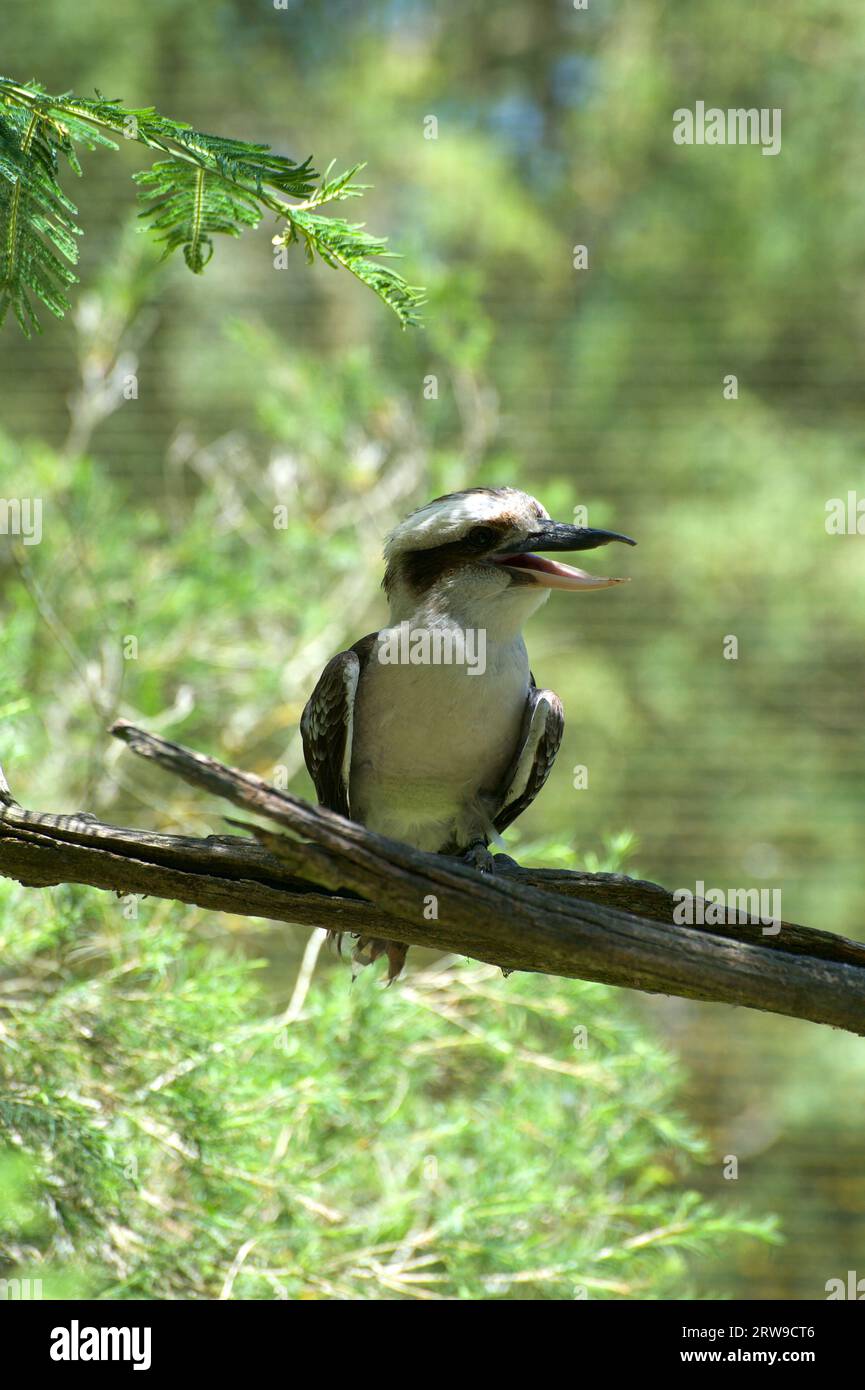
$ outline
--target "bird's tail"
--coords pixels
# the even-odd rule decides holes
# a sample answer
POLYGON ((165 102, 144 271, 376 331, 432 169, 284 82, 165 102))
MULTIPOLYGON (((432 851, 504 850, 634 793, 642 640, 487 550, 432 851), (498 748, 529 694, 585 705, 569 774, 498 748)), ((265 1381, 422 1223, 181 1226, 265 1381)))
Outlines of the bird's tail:
MULTIPOLYGON (((408 947, 401 943, 362 936, 357 936, 352 953, 353 978, 357 977, 361 970, 372 964, 383 954, 387 955, 388 967, 387 985, 390 985, 401 973, 405 963, 408 947)), ((337 949, 341 951, 343 932, 328 932, 329 938, 336 943, 337 949)))

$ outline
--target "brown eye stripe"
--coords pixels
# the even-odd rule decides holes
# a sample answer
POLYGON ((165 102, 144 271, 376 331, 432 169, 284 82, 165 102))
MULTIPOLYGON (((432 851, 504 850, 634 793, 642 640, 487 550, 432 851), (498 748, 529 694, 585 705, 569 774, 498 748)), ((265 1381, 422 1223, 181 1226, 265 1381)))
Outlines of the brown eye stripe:
MULTIPOLYGON (((483 554, 466 536, 457 540, 434 547, 405 552, 394 560, 386 572, 382 585, 388 594, 398 579, 405 583, 416 595, 425 592, 441 577, 468 562, 478 560, 483 554)), ((496 540, 491 537, 489 549, 495 548, 497 541, 517 525, 517 519, 512 516, 499 516, 492 520, 479 522, 484 528, 496 533, 496 540)))

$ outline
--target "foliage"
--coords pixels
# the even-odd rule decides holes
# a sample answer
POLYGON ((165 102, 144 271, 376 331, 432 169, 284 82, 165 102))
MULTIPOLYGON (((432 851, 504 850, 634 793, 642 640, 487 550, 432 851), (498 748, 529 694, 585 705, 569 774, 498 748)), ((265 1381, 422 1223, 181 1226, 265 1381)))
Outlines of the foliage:
POLYGON ((671 1058, 626 1017, 609 989, 577 983, 501 976, 490 968, 443 961, 386 992, 370 970, 351 987, 343 969, 317 976, 295 1021, 268 1012, 253 962, 209 939, 205 913, 161 903, 117 902, 73 887, 50 891, 50 902, 2 881, 0 944, 6 977, 0 1012, 0 1113, 14 1179, 0 1208, 0 1273, 95 1297, 414 1298, 682 1297, 705 1285, 720 1251, 736 1237, 771 1239, 771 1223, 749 1219, 721 1200, 708 1204, 680 1184, 705 1149, 671 1105, 679 1076, 671 1058), (586 1029, 586 1047, 575 1047, 576 1029, 586 1029))
MULTIPOLYGON (((715 1178, 716 1202, 695 1195, 703 1146, 673 1108, 679 1072, 608 990, 444 962, 383 993, 372 970, 350 988, 345 968, 320 969, 296 1023, 280 1019, 299 964, 291 929, 252 937, 271 964, 243 959, 234 930, 213 914, 65 888, 38 895, 0 881, 0 952, 5 972, 0 1118, 14 1145, 0 1274, 42 1280, 45 1291, 99 1297, 477 1298, 670 1297, 707 1293, 722 1254, 772 1230, 729 1206, 731 1186, 715 1178), (576 1026, 588 1029, 586 1050, 574 1048, 576 1026)), ((379 535, 415 495, 452 479, 450 453, 425 431, 406 433, 409 412, 383 388, 364 353, 345 360, 336 379, 307 360, 275 357, 268 337, 241 323, 231 330, 249 370, 272 452, 259 468, 253 439, 189 443, 171 507, 141 496, 133 508, 97 459, 69 459, 42 444, 4 445, 10 491, 26 486, 43 500, 51 544, 0 546, 7 579, 3 617, 7 660, 0 682, 0 756, 18 793, 36 805, 84 806, 160 828, 220 833, 226 808, 127 761, 104 733, 116 710, 271 776, 299 768, 294 736, 303 691, 328 653, 375 619, 379 535), (287 503, 287 531, 274 531, 274 509, 287 503), (356 504, 370 517, 368 537, 353 524, 356 504), (134 660, 119 656, 129 635, 138 642, 134 660)), ((573 865, 574 847, 561 834, 517 849, 529 861, 573 865)), ((601 869, 621 868, 630 837, 612 836, 601 869)), ((110 388, 112 361, 105 355, 97 395, 110 388)), ((75 407, 89 419, 86 390, 75 407)), ((94 310, 92 344, 102 341, 94 310)))
POLYGON ((61 318, 70 305, 65 292, 77 278, 71 268, 77 261, 77 210, 62 188, 58 175, 62 158, 77 175, 82 173, 76 146, 119 148, 106 130, 167 154, 146 171, 135 174, 144 208, 141 214, 168 254, 181 247, 188 268, 201 274, 212 255, 215 234, 239 236, 244 227, 256 227, 265 211, 273 213, 285 229, 272 240, 283 247, 301 239, 311 261, 318 255, 331 267, 346 269, 389 305, 404 326, 416 322, 421 293, 381 260, 391 255, 385 240, 368 235, 361 226, 318 211, 328 204, 361 195, 362 186, 352 181, 361 165, 334 179, 329 170, 320 181, 309 160, 299 163, 274 153, 268 146, 211 135, 159 114, 154 108, 126 108, 117 100, 48 95, 36 83, 21 84, 0 76, 0 325, 10 307, 26 336, 40 327, 33 298, 61 318))

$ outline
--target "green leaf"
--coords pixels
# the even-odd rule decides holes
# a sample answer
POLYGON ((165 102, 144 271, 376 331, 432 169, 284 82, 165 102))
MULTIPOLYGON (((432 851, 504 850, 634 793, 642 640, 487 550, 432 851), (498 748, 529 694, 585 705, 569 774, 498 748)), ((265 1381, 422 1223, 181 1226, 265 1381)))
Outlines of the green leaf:
POLYGON ((75 221, 77 209, 60 187, 57 176, 58 148, 51 125, 35 111, 3 104, 0 108, 0 325, 11 307, 26 337, 41 328, 30 297, 37 299, 59 318, 70 307, 64 291, 77 279, 69 264, 77 261, 76 237, 81 233, 75 221))
POLYGON ((198 131, 192 125, 163 116, 154 107, 126 108, 115 98, 47 94, 36 83, 22 84, 0 76, 0 324, 10 305, 26 335, 39 326, 31 300, 38 300, 60 317, 69 306, 64 292, 77 278, 66 263, 76 262, 77 211, 58 183, 58 166, 62 156, 77 175, 82 173, 76 146, 119 148, 106 130, 161 152, 163 156, 146 172, 134 175, 144 207, 141 215, 168 254, 181 248, 188 268, 200 275, 213 255, 215 234, 239 236, 244 227, 255 227, 266 210, 282 219, 286 232, 275 242, 303 241, 309 261, 319 256, 329 267, 347 269, 395 312, 403 326, 416 323, 422 293, 382 260, 392 257, 385 240, 368 234, 362 226, 320 212, 325 204, 361 196, 365 187, 352 181, 360 165, 332 178, 329 169, 320 182, 309 158, 300 163, 263 145, 198 131))
POLYGON ((165 255, 182 246, 185 262, 194 273, 201 273, 213 254, 212 236, 219 233, 238 237, 243 226, 256 226, 260 220, 261 210, 254 197, 218 174, 194 166, 168 160, 157 162, 150 170, 133 176, 140 187, 139 198, 147 204, 141 214, 159 240, 165 244, 165 255))
MULTIPOLYGON (((285 234, 279 240, 285 245, 302 240, 309 262, 313 262, 316 254, 333 269, 344 268, 370 288, 395 312, 403 326, 416 325, 419 321, 417 310, 423 305, 422 289, 410 285, 393 267, 381 263, 381 258, 393 258, 396 254, 388 249, 386 239, 375 237, 366 232, 363 224, 352 224, 342 219, 294 209, 287 214, 288 224, 285 234)), ((353 196, 344 190, 338 196, 353 196)))

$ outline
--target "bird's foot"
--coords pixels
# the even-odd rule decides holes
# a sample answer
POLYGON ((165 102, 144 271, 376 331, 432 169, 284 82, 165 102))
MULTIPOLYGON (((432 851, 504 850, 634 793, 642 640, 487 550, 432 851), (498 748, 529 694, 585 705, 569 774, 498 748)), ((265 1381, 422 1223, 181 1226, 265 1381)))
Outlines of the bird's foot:
MULTIPOLYGON (((483 841, 477 841, 466 849, 459 857, 460 862, 471 866, 483 873, 510 873, 519 869, 519 865, 511 856, 501 853, 492 855, 483 841)), ((506 979, 512 972, 509 968, 501 967, 502 974, 506 979)))
POLYGON ((519 864, 509 855, 502 853, 492 854, 486 844, 482 841, 476 841, 463 852, 457 856, 459 862, 475 868, 481 873, 511 873, 520 869, 519 864))
POLYGON ((482 873, 494 873, 495 863, 494 857, 490 852, 486 845, 483 841, 476 841, 458 856, 460 862, 474 868, 482 873))

